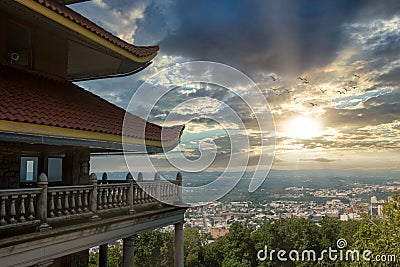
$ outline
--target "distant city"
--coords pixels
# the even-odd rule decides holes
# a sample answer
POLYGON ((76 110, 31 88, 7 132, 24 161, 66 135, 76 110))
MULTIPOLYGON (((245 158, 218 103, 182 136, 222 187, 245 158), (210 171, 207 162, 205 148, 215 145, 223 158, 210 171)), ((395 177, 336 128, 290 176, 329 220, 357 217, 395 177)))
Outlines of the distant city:
MULTIPOLYGON (((362 214, 368 214, 374 217, 381 217, 384 205, 400 186, 400 175, 396 173, 350 173, 343 171, 328 171, 316 174, 311 171, 300 171, 296 172, 286 171, 273 171, 261 187, 255 193, 248 193, 247 187, 251 173, 247 174, 231 192, 221 199, 217 201, 188 209, 185 216, 185 227, 197 227, 201 231, 207 233, 211 241, 228 233, 230 224, 234 222, 244 222, 257 228, 267 221, 271 221, 283 218, 306 218, 318 222, 325 217, 333 217, 343 221, 362 219, 362 214)), ((184 174, 184 184, 197 185, 207 184, 218 177, 218 173, 205 172, 196 174, 184 174)), ((121 173, 110 173, 111 179, 119 179, 123 177, 121 173)), ((163 173, 165 179, 173 179, 173 172, 163 173)), ((168 231, 173 229, 164 228, 163 231, 168 231)))

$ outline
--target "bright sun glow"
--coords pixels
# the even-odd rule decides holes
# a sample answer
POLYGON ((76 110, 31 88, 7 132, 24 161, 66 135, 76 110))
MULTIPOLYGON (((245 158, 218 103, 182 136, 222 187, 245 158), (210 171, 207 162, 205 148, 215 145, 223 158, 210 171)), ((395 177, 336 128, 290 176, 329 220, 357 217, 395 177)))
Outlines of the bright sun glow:
POLYGON ((297 116, 288 121, 284 130, 284 135, 288 137, 300 139, 308 139, 314 137, 321 136, 322 134, 321 124, 320 124, 319 120, 311 117, 303 116, 297 116))

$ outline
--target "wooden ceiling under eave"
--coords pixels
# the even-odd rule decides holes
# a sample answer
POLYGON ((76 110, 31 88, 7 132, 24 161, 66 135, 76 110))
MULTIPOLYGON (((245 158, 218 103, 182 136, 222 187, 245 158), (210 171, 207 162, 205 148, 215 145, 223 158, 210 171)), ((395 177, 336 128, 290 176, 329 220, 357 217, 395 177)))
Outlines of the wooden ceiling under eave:
MULTIPOLYGON (((52 54, 67 55, 64 79, 70 81, 76 81, 87 80, 129 75, 137 72, 148 66, 153 58, 157 55, 158 46, 144 46, 140 47, 128 43, 107 31, 74 11, 68 7, 53 0, 2 0, 0 6, 12 15, 24 20, 33 26, 36 32, 43 30, 49 32, 61 40, 66 44, 64 48, 60 46, 55 46, 48 49, 54 50, 52 54)), ((71 3, 77 1, 62 1, 60 2, 71 3)))

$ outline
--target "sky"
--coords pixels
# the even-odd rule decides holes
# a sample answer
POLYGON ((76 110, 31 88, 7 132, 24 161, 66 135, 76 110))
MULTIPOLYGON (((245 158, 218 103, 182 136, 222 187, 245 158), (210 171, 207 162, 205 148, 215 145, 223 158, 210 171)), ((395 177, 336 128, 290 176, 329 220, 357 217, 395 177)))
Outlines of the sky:
MULTIPOLYGON (((186 124, 180 147, 170 152, 172 158, 181 153, 190 160, 206 159, 216 150, 217 156, 205 171, 224 170, 232 158, 236 165, 252 170, 258 167, 268 169, 272 162, 272 169, 289 170, 328 170, 400 171, 400 0, 353 0, 322 1, 318 0, 245 1, 227 0, 218 1, 152 0, 94 0, 69 6, 121 38, 136 45, 160 45, 160 52, 147 69, 130 77, 83 82, 78 85, 128 110, 149 107, 148 95, 129 103, 142 84, 160 71, 194 61, 213 61, 232 67, 250 78, 258 88, 237 82, 229 88, 216 84, 201 82, 187 82, 185 76, 170 71, 167 76, 157 75, 157 84, 172 82, 179 85, 154 104, 147 119, 162 125, 170 114, 168 124, 186 124), (228 111, 238 115, 243 125, 233 123, 228 111), (269 122, 265 136, 260 122, 269 122), (250 104, 243 100, 243 96, 253 96, 250 104), (258 102, 254 98, 265 98, 268 103, 258 102), (238 137, 235 144, 229 141, 232 136, 238 137), (259 159, 264 153, 268 157, 259 159), (245 136, 249 144, 243 141, 245 136)), ((106 168, 112 171, 122 171, 126 168, 120 158, 96 158, 91 161, 95 172, 106 168)), ((167 168, 171 166, 162 155, 152 157, 154 164, 167 168)), ((215 66, 210 72, 213 79, 218 79, 215 66)))

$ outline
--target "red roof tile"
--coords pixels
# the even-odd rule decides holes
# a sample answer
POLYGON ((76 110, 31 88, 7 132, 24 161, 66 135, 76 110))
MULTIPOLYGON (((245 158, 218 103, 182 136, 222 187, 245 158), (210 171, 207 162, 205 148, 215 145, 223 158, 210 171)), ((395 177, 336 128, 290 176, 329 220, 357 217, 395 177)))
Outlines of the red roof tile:
POLYGON ((7 120, 17 122, 24 122, 42 125, 83 130, 93 132, 105 133, 117 135, 122 135, 124 117, 126 114, 126 130, 123 134, 133 137, 149 140, 161 141, 161 131, 163 141, 168 141, 179 138, 184 126, 162 127, 146 121, 103 99, 71 83, 52 80, 8 67, 0 66, 0 120, 7 120), (145 127, 145 136, 142 128, 145 127))
POLYGON ((137 46, 130 44, 123 40, 122 40, 94 23, 78 13, 67 7, 61 4, 51 0, 32 0, 39 3, 49 9, 59 14, 96 34, 101 37, 111 42, 138 57, 145 57, 149 56, 153 54, 159 50, 159 46, 137 46))

